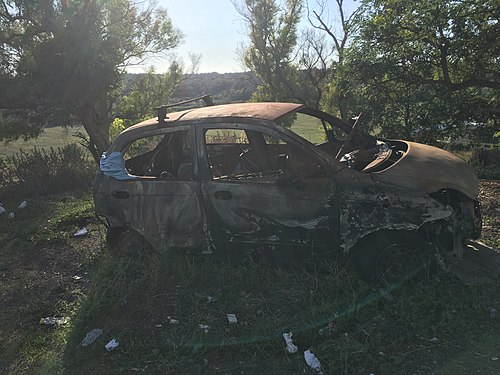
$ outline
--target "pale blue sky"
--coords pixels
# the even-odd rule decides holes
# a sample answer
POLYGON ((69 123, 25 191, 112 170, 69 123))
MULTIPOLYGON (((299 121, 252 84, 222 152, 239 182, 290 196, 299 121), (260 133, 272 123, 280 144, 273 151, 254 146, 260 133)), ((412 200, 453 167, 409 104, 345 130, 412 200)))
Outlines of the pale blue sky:
MULTIPOLYGON (((159 0, 158 4, 167 10, 175 26, 184 33, 184 42, 177 50, 177 54, 184 59, 185 63, 189 62, 188 52, 202 55, 198 72, 233 72, 245 70, 238 61, 236 51, 239 45, 245 38, 241 31, 243 26, 239 16, 230 0, 159 0)), ((164 69, 168 62, 155 63, 159 70, 164 69)))
MULTIPOLYGON (((238 60, 238 50, 240 45, 248 41, 243 32, 244 25, 231 0, 158 0, 158 6, 166 8, 175 26, 184 33, 184 43, 176 49, 176 54, 188 64, 189 60, 188 53, 190 52, 201 55, 201 59, 198 72, 217 72, 221 73, 243 71, 243 67, 238 60)), ((164 71, 168 65, 168 60, 153 59, 147 62, 148 66, 154 64, 158 72, 164 71)), ((352 10, 358 5, 351 0, 344 0, 348 9, 352 10)), ((137 67, 131 71, 136 72, 142 68, 137 67)), ((336 3, 332 0, 329 0, 332 6, 336 3)), ((304 20, 303 25, 307 25, 304 20)))

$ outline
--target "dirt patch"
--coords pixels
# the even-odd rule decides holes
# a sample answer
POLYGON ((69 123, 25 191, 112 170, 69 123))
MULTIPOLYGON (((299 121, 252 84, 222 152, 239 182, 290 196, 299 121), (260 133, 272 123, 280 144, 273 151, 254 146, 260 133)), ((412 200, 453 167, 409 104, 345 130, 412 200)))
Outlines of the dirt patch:
POLYGON ((26 355, 18 357, 16 363, 9 363, 9 358, 15 353, 22 353, 30 350, 31 341, 39 332, 42 336, 49 328, 38 325, 40 318, 51 316, 64 316, 69 304, 73 303, 85 293, 89 282, 87 268, 90 260, 100 248, 101 230, 94 224, 89 227, 90 231, 89 236, 71 240, 66 244, 46 244, 26 248, 19 254, 10 254, 9 262, 3 265, 0 275, 0 326, 0 373, 7 373, 11 370, 15 373, 21 373, 30 368, 30 360, 26 355))

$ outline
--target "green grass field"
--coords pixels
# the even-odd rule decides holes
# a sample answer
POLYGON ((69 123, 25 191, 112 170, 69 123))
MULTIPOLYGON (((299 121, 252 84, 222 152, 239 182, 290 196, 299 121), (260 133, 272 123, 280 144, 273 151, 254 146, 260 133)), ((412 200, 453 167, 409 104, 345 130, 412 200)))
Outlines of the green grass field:
POLYGON ((292 131, 314 144, 318 144, 322 143, 326 141, 326 136, 321 123, 319 119, 306 115, 298 113, 296 119, 292 125, 291 128, 292 131))
POLYGON ((70 127, 66 128, 60 127, 46 128, 38 138, 29 140, 28 141, 20 140, 1 144, 0 151, 0 157, 8 157, 12 156, 16 153, 20 152, 20 150, 28 150, 34 148, 34 147, 46 149, 61 147, 73 143, 77 143, 78 139, 72 135, 78 132, 84 132, 82 125, 77 127, 70 127))
MULTIPOLYGON (((20 140, 6 143, 2 143, 0 150, 0 157, 8 157, 12 156, 16 153, 20 152, 21 149, 26 151, 35 147, 46 149, 61 147, 73 143, 77 143, 78 139, 73 135, 78 132, 85 132, 82 126, 65 128, 61 127, 56 127, 44 129, 43 133, 37 138, 26 141, 20 140)), ((299 135, 311 142, 315 144, 324 142, 324 132, 321 124, 318 120, 308 116, 298 114, 297 118, 292 126, 292 130, 299 135)))

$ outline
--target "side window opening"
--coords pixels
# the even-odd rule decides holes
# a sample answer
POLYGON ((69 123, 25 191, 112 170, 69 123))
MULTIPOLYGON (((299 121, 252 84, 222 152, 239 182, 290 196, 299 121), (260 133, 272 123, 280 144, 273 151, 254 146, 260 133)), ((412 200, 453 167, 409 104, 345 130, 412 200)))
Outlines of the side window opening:
POLYGON ((160 135, 145 137, 135 140, 129 145, 124 153, 125 164, 128 171, 133 175, 147 177, 153 177, 163 180, 176 180, 187 181, 193 179, 193 158, 187 130, 182 130, 160 135))
POLYGON ((326 175, 322 166, 317 161, 314 155, 297 145, 275 136, 253 130, 231 129, 208 129, 205 134, 205 140, 209 166, 214 181, 227 180, 250 181, 268 183, 275 183, 280 176, 286 176, 296 178, 309 178, 322 177, 326 175), (220 138, 221 134, 225 133, 226 137, 220 138))
POLYGON ((325 131, 325 124, 330 130, 331 128, 330 124, 326 123, 320 118, 300 112, 289 115, 278 121, 278 125, 282 126, 290 130, 301 137, 316 145, 321 144, 327 141, 327 137, 325 131))
POLYGON ((240 154, 251 148, 245 131, 240 129, 208 129, 205 133, 205 141, 207 153, 207 157, 212 175, 214 179, 226 176, 231 175, 235 168, 240 154))

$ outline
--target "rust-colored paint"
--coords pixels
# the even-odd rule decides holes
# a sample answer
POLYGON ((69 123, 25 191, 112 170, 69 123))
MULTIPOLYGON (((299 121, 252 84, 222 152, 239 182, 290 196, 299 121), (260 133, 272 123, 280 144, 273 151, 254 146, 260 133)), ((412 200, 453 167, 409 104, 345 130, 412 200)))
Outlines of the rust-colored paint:
MULTIPOLYGON (((177 112, 167 113, 166 125, 175 125, 179 122, 186 122, 190 121, 194 122, 207 119, 226 118, 253 118, 266 121, 276 121, 304 107, 304 104, 272 102, 267 103, 239 103, 222 105, 218 105, 196 108, 177 112)), ((157 118, 151 118, 128 128, 132 130, 141 127, 158 124, 157 118)))
POLYGON ((404 141, 408 145, 408 149, 403 157, 393 165, 386 169, 380 172, 373 173, 373 177, 378 181, 383 182, 393 183, 398 185, 420 190, 429 194, 444 188, 450 188, 460 191, 466 195, 472 200, 476 199, 478 194, 479 182, 474 172, 472 167, 459 158, 447 151, 427 145, 417 143, 404 141))

